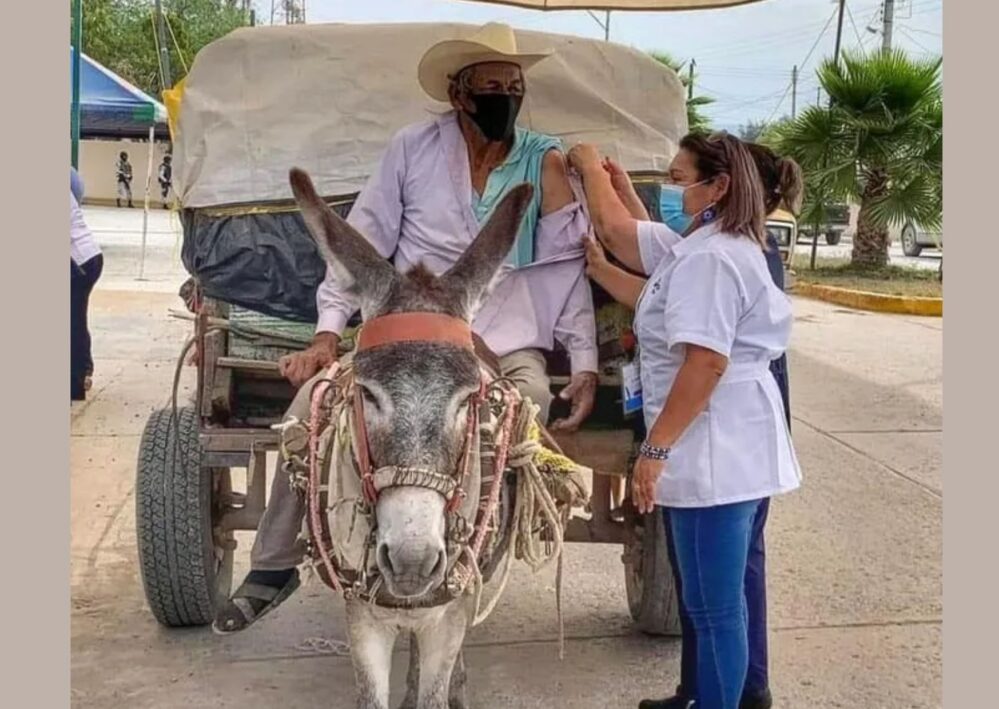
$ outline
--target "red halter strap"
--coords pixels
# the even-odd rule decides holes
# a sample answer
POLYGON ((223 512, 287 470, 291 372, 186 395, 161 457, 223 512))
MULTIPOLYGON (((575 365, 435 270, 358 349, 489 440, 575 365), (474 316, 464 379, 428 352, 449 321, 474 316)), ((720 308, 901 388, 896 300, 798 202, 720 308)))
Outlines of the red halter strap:
MULTIPOLYGON (((356 351, 362 352, 386 345, 408 342, 421 342, 447 344, 475 352, 473 335, 470 325, 462 319, 438 313, 411 312, 391 314, 378 317, 364 323, 357 336, 356 351)), ((378 495, 374 482, 374 474, 364 416, 363 400, 360 386, 355 385, 353 395, 353 419, 355 454, 361 476, 364 495, 368 503, 375 503, 378 495)), ((469 470, 472 443, 478 424, 478 410, 484 390, 484 383, 478 395, 470 403, 465 442, 457 471, 458 484, 448 503, 448 510, 456 509, 465 495, 463 485, 469 470)))

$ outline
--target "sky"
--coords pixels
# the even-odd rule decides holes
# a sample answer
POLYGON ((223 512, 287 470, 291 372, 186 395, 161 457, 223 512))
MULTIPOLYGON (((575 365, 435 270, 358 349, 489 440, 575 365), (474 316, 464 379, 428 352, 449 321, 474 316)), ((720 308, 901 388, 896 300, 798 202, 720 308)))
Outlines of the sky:
MULTIPOLYGON (((706 94, 717 101, 705 109, 716 127, 734 130, 750 121, 762 121, 792 113, 791 75, 794 64, 799 66, 797 107, 816 103, 818 83, 814 73, 823 58, 832 56, 835 42, 837 0, 764 0, 754 4, 722 9, 680 12, 616 12, 611 15, 610 40, 644 50, 666 51, 680 60, 696 60, 695 94, 706 94)), ((305 0, 307 22, 422 22, 445 21, 479 24, 498 20, 518 28, 598 38, 603 38, 604 29, 585 11, 544 12, 463 0, 305 0)), ((919 56, 942 53, 942 0, 897 0, 893 45, 919 56)), ((847 0, 842 39, 844 51, 870 50, 881 45, 881 0, 847 0), (869 26, 878 30, 877 35, 867 30, 869 26)), ((269 22, 271 0, 255 0, 260 23, 269 22)))

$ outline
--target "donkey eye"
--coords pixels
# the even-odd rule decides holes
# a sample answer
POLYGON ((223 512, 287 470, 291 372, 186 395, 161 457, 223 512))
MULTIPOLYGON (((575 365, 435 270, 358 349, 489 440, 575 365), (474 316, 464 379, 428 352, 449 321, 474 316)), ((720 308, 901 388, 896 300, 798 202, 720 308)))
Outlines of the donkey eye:
POLYGON ((371 392, 371 391, 362 385, 358 385, 359 387, 363 402, 368 405, 378 408, 379 406, 378 402, 374 395, 371 392))

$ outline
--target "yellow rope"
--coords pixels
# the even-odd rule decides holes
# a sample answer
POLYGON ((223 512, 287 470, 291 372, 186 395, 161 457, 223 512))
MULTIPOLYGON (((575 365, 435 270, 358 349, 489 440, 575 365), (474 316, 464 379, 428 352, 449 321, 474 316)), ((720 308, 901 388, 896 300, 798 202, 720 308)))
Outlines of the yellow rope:
POLYGON ((184 69, 185 75, 189 73, 189 69, 176 37, 170 21, 168 15, 164 14, 164 19, 174 44, 179 59, 184 69))

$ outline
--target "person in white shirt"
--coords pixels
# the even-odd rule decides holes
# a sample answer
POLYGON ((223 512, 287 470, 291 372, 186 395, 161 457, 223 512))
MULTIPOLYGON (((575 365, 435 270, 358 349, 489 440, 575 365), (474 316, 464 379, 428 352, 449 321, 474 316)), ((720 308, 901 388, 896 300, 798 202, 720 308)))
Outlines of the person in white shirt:
POLYGON ((791 441, 780 392, 768 366, 787 349, 792 319, 789 299, 772 281, 764 256, 766 207, 760 176, 748 147, 736 138, 724 134, 711 136, 687 135, 670 167, 670 185, 663 186, 662 223, 636 220, 622 204, 594 146, 576 145, 568 159, 582 175, 596 234, 626 267, 649 276, 647 280, 610 265, 591 244, 588 273, 619 301, 634 305, 647 436, 634 469, 632 499, 641 514, 660 506, 670 529, 682 584, 682 600, 693 623, 697 649, 696 695, 687 699, 699 709, 738 709, 749 665, 744 582, 752 525, 762 500, 799 487, 800 471, 791 441))
MULTIPOLYGON (((103 258, 101 250, 84 221, 82 210, 73 189, 73 176, 71 171, 70 218, 71 279, 71 401, 81 401, 85 399, 93 372, 92 346, 87 317, 90 295, 102 272, 103 258)), ((82 195, 82 185, 79 189, 82 195)))

